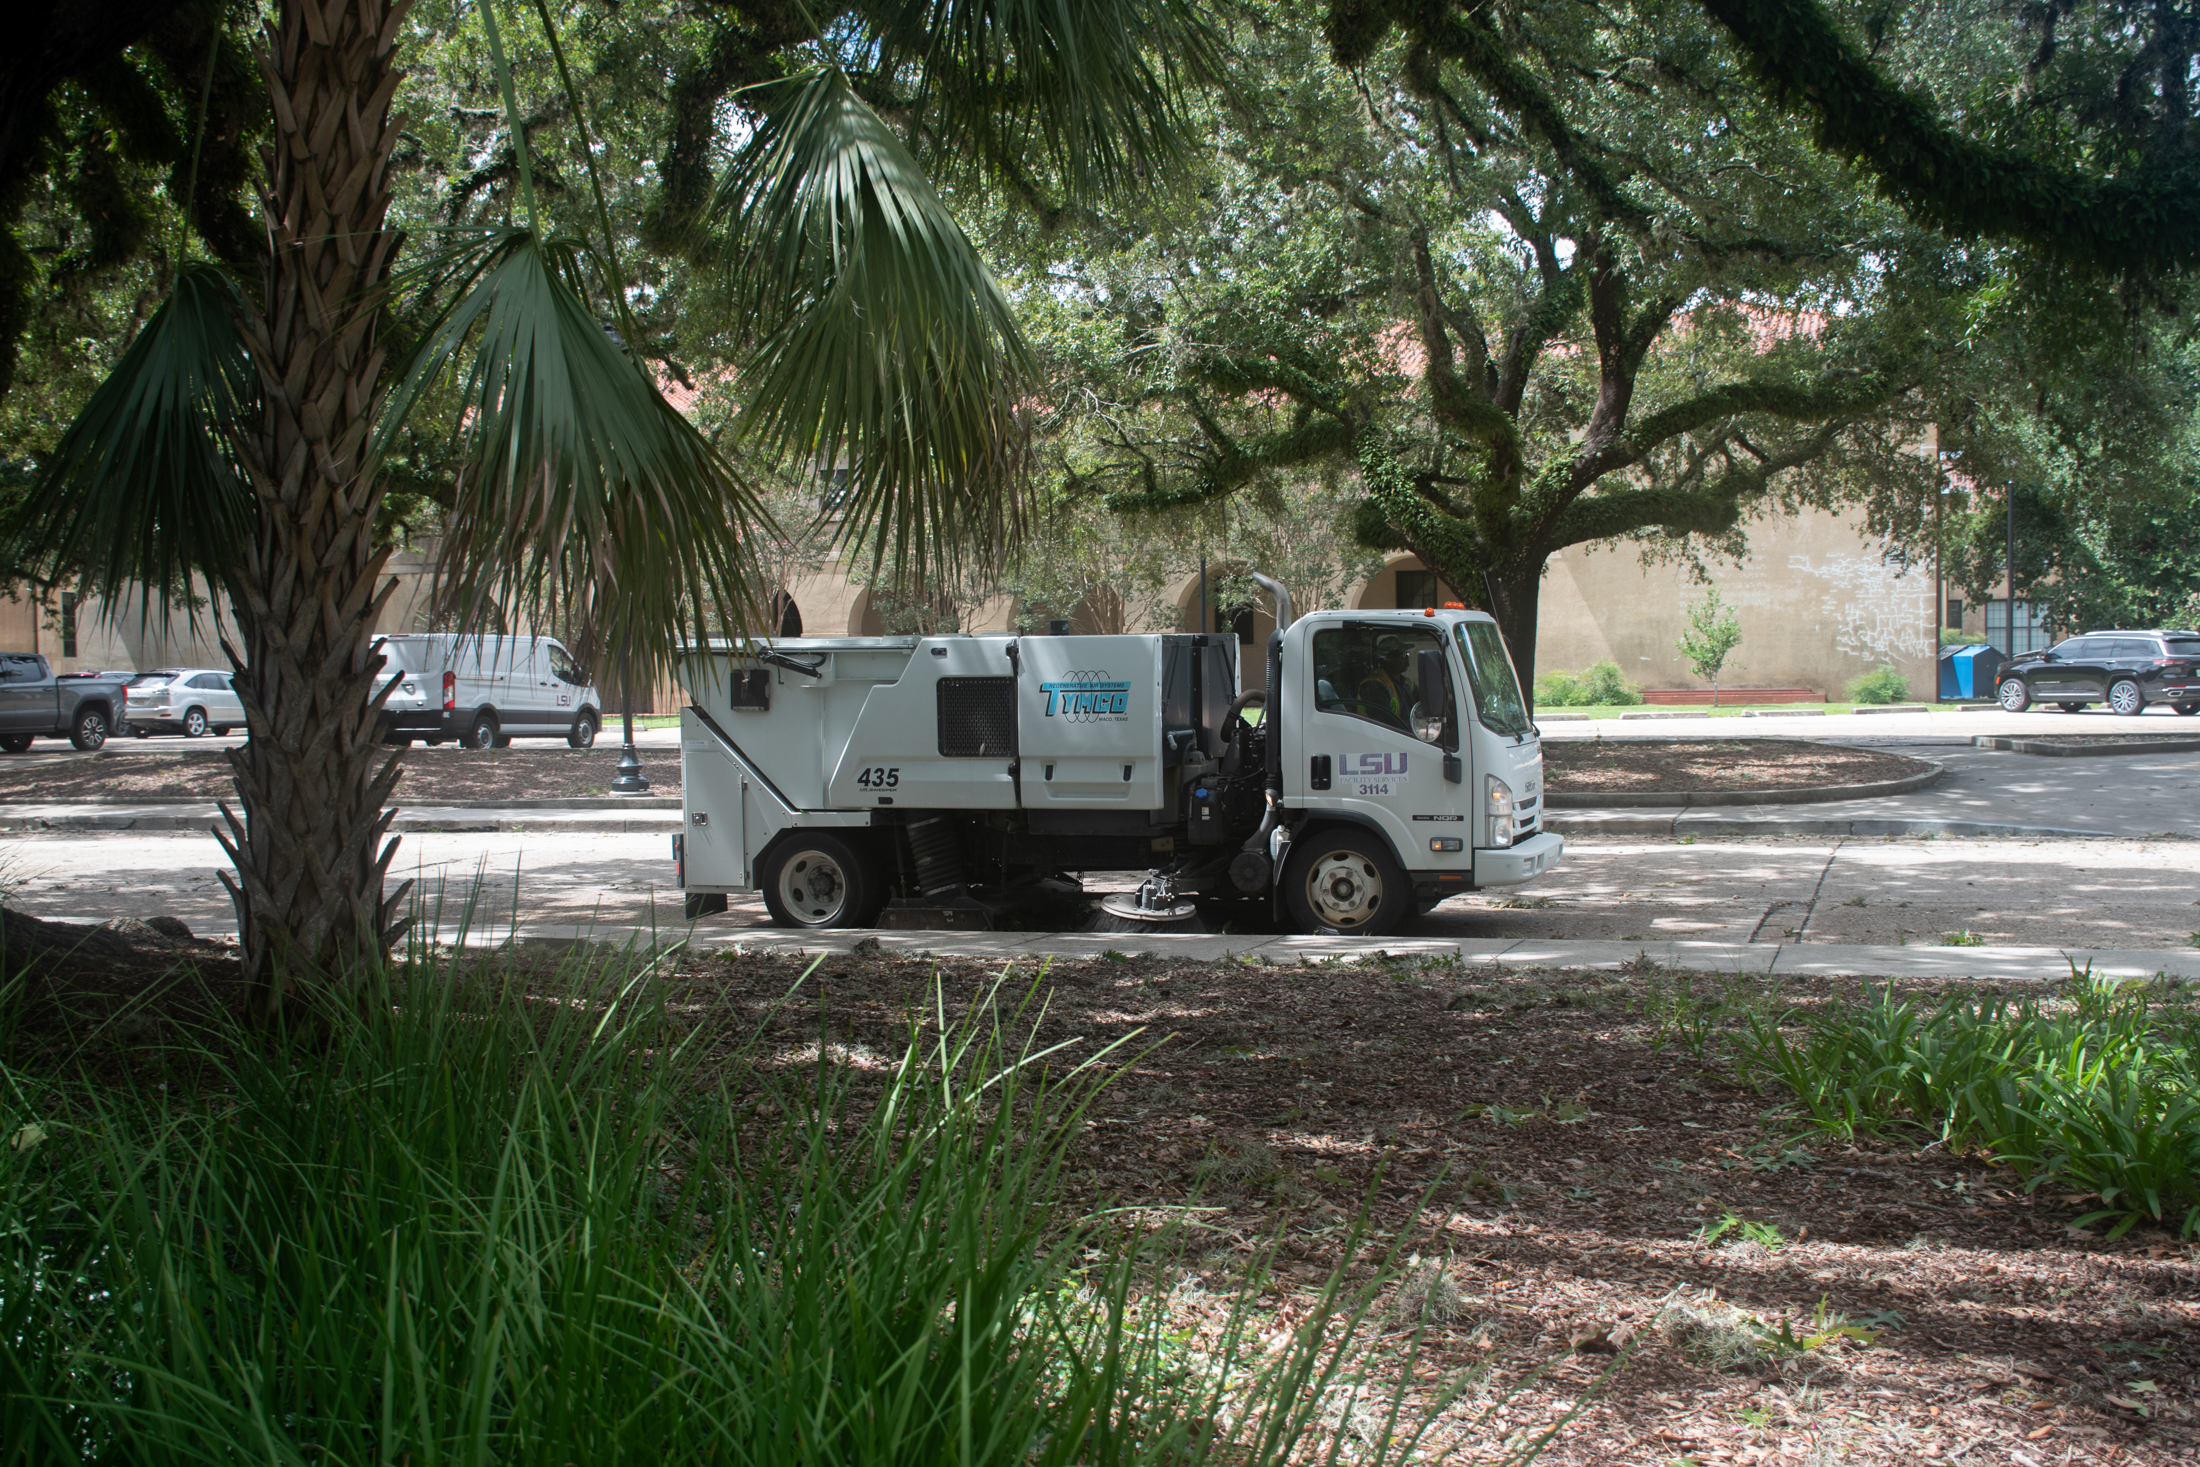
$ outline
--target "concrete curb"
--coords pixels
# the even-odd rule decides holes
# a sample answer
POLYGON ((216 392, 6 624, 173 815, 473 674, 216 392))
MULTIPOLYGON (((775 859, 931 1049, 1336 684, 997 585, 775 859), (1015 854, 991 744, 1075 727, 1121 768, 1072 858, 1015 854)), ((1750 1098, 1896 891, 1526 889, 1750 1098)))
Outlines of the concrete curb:
POLYGON ((2195 751, 2200 749, 2200 738, 2163 740, 2140 743, 2108 743, 2079 746, 2049 744, 2041 741, 1999 736, 1975 736, 1972 741, 1975 747, 2013 752, 2028 755, 2063 758, 2127 756, 2195 751))
POLYGON ((1665 838, 1718 835, 1839 837, 1860 836, 2001 837, 2039 839, 2101 839, 2130 838, 2127 832, 1917 817, 1753 817, 1671 808, 1654 812, 1580 810, 1562 814, 1554 811, 1544 822, 1544 828, 1571 837, 1596 835, 1665 838))
MULTIPOLYGON (((1900 795, 1923 789, 1940 779, 1947 771, 1941 762, 1899 755, 1926 766, 1917 773, 1892 780, 1829 787, 1743 791, 1654 791, 1599 794, 1546 793, 1547 810, 1631 809, 1636 808, 1669 809, 1822 803, 1900 795)), ((1813 744, 1812 740, 1790 740, 1798 744, 1813 744)))

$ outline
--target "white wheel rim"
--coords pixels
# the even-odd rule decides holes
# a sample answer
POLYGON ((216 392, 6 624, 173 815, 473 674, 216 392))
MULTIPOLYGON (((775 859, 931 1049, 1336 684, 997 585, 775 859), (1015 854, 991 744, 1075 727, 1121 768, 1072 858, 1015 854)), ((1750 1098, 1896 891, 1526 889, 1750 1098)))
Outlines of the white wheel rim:
POLYGON ((2127 682, 2120 682, 2110 689, 2110 700, 2112 708, 2119 714, 2127 714, 2140 705, 2137 687, 2127 682))
POLYGON ((1324 924, 1344 929, 1365 925, 1381 905, 1383 894, 1380 874, 1373 862, 1360 853, 1340 849, 1319 857, 1311 864, 1306 879, 1307 902, 1324 924))
POLYGON ((779 885, 782 902, 793 917, 807 925, 826 926, 839 917, 847 901, 847 879, 836 860, 820 852, 812 850, 795 853, 782 867, 779 885))
POLYGON ((185 730, 187 736, 196 737, 204 734, 206 727, 204 717, 195 711, 186 715, 185 730))
POLYGON ((2020 704, 2024 701, 2024 692, 2023 685, 2018 682, 2013 681, 2003 684, 2001 691, 2001 701, 2006 706, 2014 706, 2020 704))

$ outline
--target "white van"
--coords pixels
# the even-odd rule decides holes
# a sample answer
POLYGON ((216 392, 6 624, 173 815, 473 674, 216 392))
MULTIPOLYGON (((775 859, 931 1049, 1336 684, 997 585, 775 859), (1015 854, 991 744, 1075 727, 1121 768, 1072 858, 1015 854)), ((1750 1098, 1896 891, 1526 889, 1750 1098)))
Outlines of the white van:
MULTIPOLYGON (((413 673, 428 701, 416 734, 432 743, 454 738, 476 748, 506 747, 516 737, 563 737, 572 748, 590 748, 602 724, 602 699, 572 655, 554 638, 535 636, 400 634, 385 637, 383 648, 392 668, 413 673)), ((391 729, 393 738, 408 741, 416 732, 399 725, 391 729)))

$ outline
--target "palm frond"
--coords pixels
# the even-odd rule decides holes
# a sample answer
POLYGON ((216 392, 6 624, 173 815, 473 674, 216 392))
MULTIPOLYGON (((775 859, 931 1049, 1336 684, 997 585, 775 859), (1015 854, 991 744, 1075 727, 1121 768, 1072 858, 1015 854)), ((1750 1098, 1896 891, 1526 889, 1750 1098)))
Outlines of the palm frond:
POLYGON ((1012 542, 1020 526, 1023 433, 1014 405, 1028 357, 1007 302, 970 242, 893 131, 857 97, 840 71, 828 69, 788 82, 724 181, 714 206, 735 240, 734 295, 755 337, 755 351, 743 368, 742 436, 774 457, 852 472, 844 531, 911 578, 959 548, 992 549, 1012 542))
POLYGON ((169 295, 72 422, 23 503, 0 529, 0 544, 13 563, 56 577, 77 577, 103 600, 110 619, 136 599, 143 624, 165 631, 180 606, 194 622, 202 609, 192 597, 194 571, 224 592, 251 536, 254 512, 251 492, 235 464, 228 444, 256 389, 236 324, 237 288, 227 275, 209 264, 186 264, 169 295))
POLYGON ((464 459, 437 574, 437 603, 464 625, 481 625, 492 607, 562 627, 588 656, 626 651, 637 675, 668 667, 680 635, 750 624, 755 599, 742 546, 745 527, 767 519, 754 497, 598 321, 580 290, 581 262, 575 248, 514 229, 439 258, 436 277, 456 284, 445 308, 433 319, 385 412, 383 438, 419 406, 433 382, 450 372, 460 379, 458 434, 464 459))
POLYGON ((1227 82, 1220 38, 1198 9, 1183 0, 868 0, 863 12, 881 37, 882 70, 912 69, 921 105, 942 145, 974 161, 1044 156, 1073 197, 1153 183, 1190 145, 1180 99, 1187 85, 1227 82))

